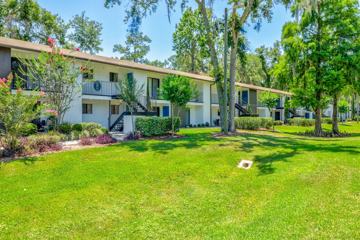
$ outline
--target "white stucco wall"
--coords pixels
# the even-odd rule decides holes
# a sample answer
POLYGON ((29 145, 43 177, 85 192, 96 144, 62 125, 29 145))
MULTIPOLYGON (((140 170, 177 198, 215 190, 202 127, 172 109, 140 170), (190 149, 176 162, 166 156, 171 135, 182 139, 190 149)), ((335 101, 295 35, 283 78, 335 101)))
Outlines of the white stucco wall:
POLYGON ((203 106, 201 110, 202 111, 202 115, 203 121, 204 123, 208 122, 209 124, 211 123, 210 112, 211 103, 210 102, 210 83, 206 82, 204 82, 202 83, 203 101, 203 106))
POLYGON ((103 127, 108 128, 109 126, 109 122, 108 124, 109 118, 109 101, 101 100, 84 100, 83 103, 92 104, 93 106, 93 113, 91 114, 82 114, 82 121, 85 122, 95 122, 101 124, 103 127))
MULTIPOLYGON (((73 98, 73 100, 70 105, 70 108, 66 113, 64 117, 64 122, 73 123, 71 124, 77 123, 81 123, 82 121, 82 94, 81 89, 82 88, 78 89, 73 98)), ((82 85, 81 84, 82 80, 82 76, 80 75, 77 80, 78 84, 82 85)))

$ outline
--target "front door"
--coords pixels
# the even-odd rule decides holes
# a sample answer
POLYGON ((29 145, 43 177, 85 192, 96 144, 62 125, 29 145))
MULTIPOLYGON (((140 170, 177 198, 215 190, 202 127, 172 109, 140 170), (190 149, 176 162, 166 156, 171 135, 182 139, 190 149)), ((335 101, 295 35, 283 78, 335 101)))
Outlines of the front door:
POLYGON ((275 114, 275 121, 280 121, 281 119, 281 115, 279 111, 276 111, 275 114))

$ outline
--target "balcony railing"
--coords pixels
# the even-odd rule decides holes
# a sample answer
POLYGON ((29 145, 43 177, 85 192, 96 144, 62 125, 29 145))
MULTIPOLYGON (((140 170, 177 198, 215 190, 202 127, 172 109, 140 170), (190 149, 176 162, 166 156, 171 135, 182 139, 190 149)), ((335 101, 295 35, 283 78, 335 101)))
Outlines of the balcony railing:
POLYGON ((15 89, 19 87, 24 90, 41 90, 40 82, 39 81, 33 82, 28 80, 26 81, 22 80, 18 80, 18 81, 14 79, 12 82, 11 87, 13 89, 15 89))
POLYGON ((119 91, 117 83, 113 82, 105 81, 94 81, 90 82, 83 82, 82 90, 82 94, 87 95, 106 96, 115 96, 119 95, 119 91))
MULTIPOLYGON (((203 103, 203 93, 201 92, 199 92, 197 97, 190 100, 190 102, 203 103)), ((164 98, 159 94, 151 94, 151 99, 154 100, 164 100, 164 98)))

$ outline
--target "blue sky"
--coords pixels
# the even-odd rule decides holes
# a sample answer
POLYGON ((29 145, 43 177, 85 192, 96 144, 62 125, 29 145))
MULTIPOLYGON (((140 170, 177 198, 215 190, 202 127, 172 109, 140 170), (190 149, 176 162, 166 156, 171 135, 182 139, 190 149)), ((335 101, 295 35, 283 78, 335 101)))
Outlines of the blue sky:
MULTIPOLYGON (((49 0, 38 0, 39 4, 48 10, 59 15, 67 21, 75 15, 85 11, 87 16, 103 24, 102 43, 103 52, 99 55, 112 56, 118 56, 112 50, 115 43, 124 43, 126 35, 127 25, 123 23, 124 15, 124 7, 120 6, 110 9, 106 9, 103 4, 104 0, 63 0, 59 1, 49 0)), ((158 59, 163 60, 167 58, 173 54, 172 47, 172 35, 175 29, 175 25, 179 20, 181 16, 180 8, 171 15, 171 24, 167 18, 167 12, 164 4, 162 3, 154 14, 145 19, 141 28, 142 31, 151 38, 152 42, 150 51, 147 57, 152 60, 158 59)), ((280 40, 282 25, 291 18, 290 12, 282 6, 276 6, 273 11, 273 18, 271 23, 264 23, 259 32, 255 31, 252 27, 248 27, 246 35, 250 43, 250 47, 252 50, 262 45, 271 46, 276 40, 280 40)), ((220 15, 223 10, 223 5, 224 1, 219 1, 219 4, 214 6, 215 13, 220 15)))

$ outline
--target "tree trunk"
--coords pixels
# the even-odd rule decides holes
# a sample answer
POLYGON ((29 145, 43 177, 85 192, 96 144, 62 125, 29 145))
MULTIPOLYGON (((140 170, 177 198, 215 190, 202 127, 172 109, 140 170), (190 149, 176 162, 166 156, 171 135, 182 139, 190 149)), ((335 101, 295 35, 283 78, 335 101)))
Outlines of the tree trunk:
POLYGON ((193 44, 191 52, 191 72, 193 72, 194 74, 195 70, 195 49, 194 44, 193 44))
POLYGON ((351 118, 354 122, 355 118, 355 113, 356 111, 355 106, 356 94, 352 94, 351 99, 351 118))
MULTIPOLYGON (((316 65, 315 71, 316 69, 316 75, 315 80, 317 89, 315 93, 316 102, 317 102, 315 109, 316 116, 315 123, 315 130, 314 132, 315 136, 321 136, 322 134, 321 110, 320 104, 322 99, 322 91, 319 89, 322 87, 321 80, 322 82, 320 70, 321 72, 321 61, 320 57, 321 45, 321 38, 322 38, 321 34, 322 26, 321 19, 318 15, 317 19, 317 23, 316 50, 317 54, 316 65)), ((320 12, 320 6, 318 2, 317 7, 319 14, 320 12)))
POLYGON ((237 43, 238 39, 237 34, 233 32, 233 45, 231 49, 230 62, 230 87, 229 116, 230 128, 230 132, 235 132, 235 119, 234 121, 235 115, 235 87, 236 71, 236 67, 237 53, 236 55, 237 43))
POLYGON ((219 101, 220 119, 221 127, 221 131, 227 133, 227 127, 225 127, 227 124, 227 102, 224 97, 224 92, 222 80, 222 76, 217 55, 215 44, 213 38, 213 32, 209 21, 208 14, 206 9, 205 0, 196 0, 202 16, 204 22, 204 26, 206 30, 206 38, 207 44, 210 50, 210 54, 211 62, 213 67, 214 79, 216 84, 219 101))
POLYGON ((170 103, 171 111, 171 117, 172 131, 172 136, 174 136, 174 104, 170 103))
POLYGON ((315 136, 321 136, 322 134, 322 130, 321 113, 321 108, 319 107, 318 106, 315 110, 316 117, 315 118, 315 128, 314 132, 315 136))
POLYGON ((333 97, 333 105, 332 122, 332 131, 334 135, 339 135, 340 131, 339 133, 338 122, 338 96, 335 94, 333 97))
POLYGON ((358 112, 354 115, 356 115, 356 121, 358 124, 359 118, 360 114, 359 116, 360 110, 360 103, 358 99, 359 99, 359 95, 357 94, 356 93, 357 108, 356 112, 358 112))

